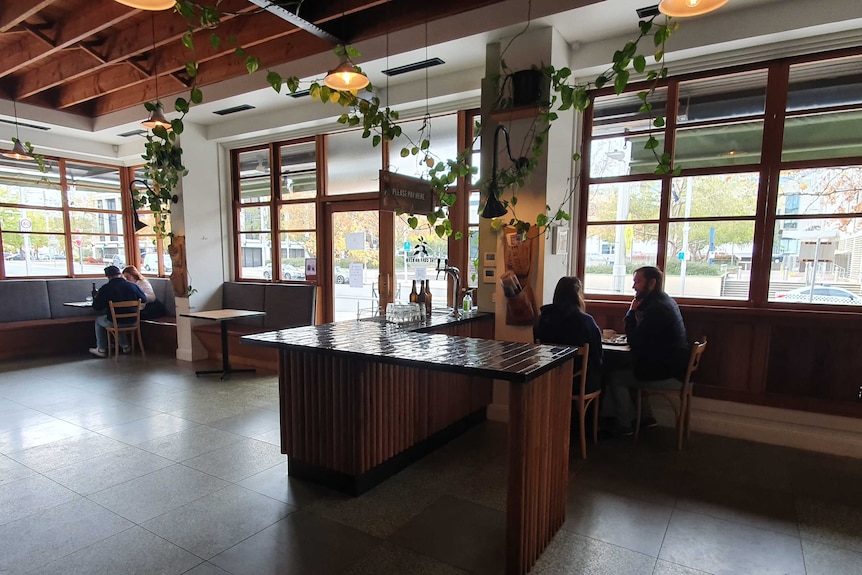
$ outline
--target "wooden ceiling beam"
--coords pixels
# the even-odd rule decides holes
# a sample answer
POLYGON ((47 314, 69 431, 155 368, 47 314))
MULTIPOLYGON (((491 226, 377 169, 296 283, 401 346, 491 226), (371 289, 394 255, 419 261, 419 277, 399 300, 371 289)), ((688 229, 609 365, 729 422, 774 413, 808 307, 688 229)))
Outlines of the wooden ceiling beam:
POLYGON ((9 46, 0 56, 0 77, 5 77, 42 59, 89 38, 106 29, 117 26, 125 20, 140 13, 136 10, 131 10, 127 7, 111 0, 107 1, 87 3, 83 9, 79 10, 72 16, 53 26, 53 47, 45 47, 38 39, 24 36, 13 46, 9 46))
POLYGON ((55 2, 55 0, 4 0, 0 5, 0 33, 5 33, 55 2))
MULTIPOLYGON (((262 12, 253 16, 236 18, 219 26, 218 32, 221 37, 235 36, 241 46, 260 58, 262 67, 270 67, 291 60, 328 51, 333 48, 329 43, 308 40, 311 36, 267 12, 262 12), (296 42, 288 37, 299 32, 311 49, 298 55, 296 42)), ((234 55, 234 46, 223 44, 217 51, 209 44, 209 31, 201 31, 195 34, 196 56, 200 66, 199 85, 203 86, 247 73, 244 62, 234 55)), ((355 13, 385 4, 389 0, 347 0, 343 6, 316 4, 308 10, 303 10, 301 15, 317 24, 330 21, 347 13, 355 13)), ((140 104, 148 100, 112 91, 111 95, 97 100, 91 112, 97 116, 140 104)), ((184 70, 188 56, 187 51, 180 45, 172 50, 160 51, 158 58, 158 69, 173 72, 184 70)), ((162 95, 174 95, 160 89, 162 95)), ((57 105, 64 105, 62 98, 57 105)))
MULTIPOLYGON (((154 20, 148 18, 142 19, 121 31, 106 35, 100 46, 98 57, 102 62, 84 67, 90 62, 74 60, 74 53, 41 66, 31 68, 17 77, 17 99, 26 99, 65 82, 75 81, 89 73, 94 73, 105 67, 145 54, 153 48, 152 30, 155 25, 156 33, 155 46, 175 45, 184 50, 179 40, 187 31, 186 21, 175 13, 165 11, 153 14, 154 20)), ((225 0, 222 4, 224 10, 236 13, 256 8, 245 0, 225 0)), ((88 50, 89 42, 78 45, 83 49, 88 50)), ((227 15, 225 21, 235 17, 227 15)))
MULTIPOLYGON (((279 64, 284 62, 330 51, 332 45, 305 32, 274 40, 265 45, 266 49, 259 50, 261 69, 279 64)), ((198 74, 198 86, 203 88, 204 99, 206 102, 206 85, 248 74, 243 61, 232 54, 228 54, 201 64, 198 74)), ((135 90, 123 90, 95 100, 89 112, 96 116, 135 106, 154 99, 154 82, 148 81, 145 93, 152 95, 148 98, 142 98, 142 94, 135 90)), ((163 87, 160 79, 159 90, 162 101, 184 91, 163 87)), ((255 88, 263 88, 267 85, 259 74, 249 78, 250 84, 255 82, 255 88)), ((169 104, 168 109, 173 108, 169 104)))

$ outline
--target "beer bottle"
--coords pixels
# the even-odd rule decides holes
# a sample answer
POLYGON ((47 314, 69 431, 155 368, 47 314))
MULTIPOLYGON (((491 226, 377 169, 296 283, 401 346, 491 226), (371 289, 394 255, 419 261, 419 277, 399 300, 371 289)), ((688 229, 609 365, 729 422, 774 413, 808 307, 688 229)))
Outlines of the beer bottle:
POLYGON ((416 287, 416 282, 415 278, 412 282, 412 289, 409 296, 409 302, 414 303, 418 303, 418 295, 416 287))

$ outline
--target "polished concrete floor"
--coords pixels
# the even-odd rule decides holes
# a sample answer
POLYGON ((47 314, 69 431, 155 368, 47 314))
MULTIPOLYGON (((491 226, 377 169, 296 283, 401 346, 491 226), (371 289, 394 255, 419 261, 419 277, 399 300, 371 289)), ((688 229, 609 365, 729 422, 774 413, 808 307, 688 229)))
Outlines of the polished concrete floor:
MULTIPOLYGON (((278 444, 277 383, 274 375, 196 379, 192 366, 164 358, 121 357, 120 362, 81 357, 0 365, 0 574, 254 574, 495 574, 503 572, 505 425, 483 424, 360 498, 351 498, 290 479, 278 444)), ((686 575, 721 574, 859 575, 862 571, 862 460, 846 459, 697 434, 680 454, 668 429, 652 429, 634 446, 630 440, 610 440, 591 447, 589 462, 572 459, 567 521, 532 572, 541 574, 686 575)))

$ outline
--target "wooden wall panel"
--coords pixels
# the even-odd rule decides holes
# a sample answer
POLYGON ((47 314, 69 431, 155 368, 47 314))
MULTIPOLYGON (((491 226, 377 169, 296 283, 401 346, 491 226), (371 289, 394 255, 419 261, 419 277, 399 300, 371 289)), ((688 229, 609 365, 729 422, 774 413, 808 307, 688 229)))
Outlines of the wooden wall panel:
MULTIPOLYGON (((862 402, 858 401, 862 377, 862 361, 859 350, 862 346, 862 316, 858 313, 818 312, 770 309, 724 308, 689 305, 680 305, 690 341, 706 334, 709 343, 695 381, 694 395, 703 397, 862 418, 862 402)), ((629 302, 590 301, 586 309, 596 320, 600 327, 624 331, 624 318, 629 302)))

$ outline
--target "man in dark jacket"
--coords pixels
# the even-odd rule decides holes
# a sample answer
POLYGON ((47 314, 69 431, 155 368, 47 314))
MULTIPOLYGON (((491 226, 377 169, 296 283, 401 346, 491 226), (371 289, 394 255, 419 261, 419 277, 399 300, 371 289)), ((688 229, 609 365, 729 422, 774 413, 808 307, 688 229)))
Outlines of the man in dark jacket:
MULTIPOLYGON (((110 315, 109 302, 130 301, 134 300, 145 301, 147 297, 137 285, 124 279, 119 268, 111 264, 103 270, 110 281, 99 288, 97 295, 93 302, 93 308, 97 311, 105 311, 104 315, 98 316, 95 321, 96 347, 88 349, 90 353, 101 358, 107 357, 107 344, 108 346, 106 327, 113 327, 113 319, 110 315)), ((129 351, 128 334, 121 334, 120 343, 125 354, 129 351)))
POLYGON ((655 380, 684 377, 688 356, 688 346, 685 328, 679 309, 675 301, 663 291, 663 274, 659 269, 651 266, 635 269, 633 285, 635 296, 625 318, 625 324, 627 339, 634 358, 634 376, 636 380, 655 380))
MULTIPOLYGON (((632 430, 632 423, 636 416, 631 390, 640 381, 651 381, 684 377, 689 353, 685 327, 678 307, 675 301, 663 291, 663 274, 657 267, 647 266, 636 269, 632 278, 635 296, 625 317, 625 326, 628 343, 631 349, 632 369, 621 369, 614 373, 610 379, 609 396, 604 404, 603 414, 614 417, 616 431, 628 433, 632 430)), ((648 402, 644 401, 642 405, 642 422, 655 425, 648 402)))

